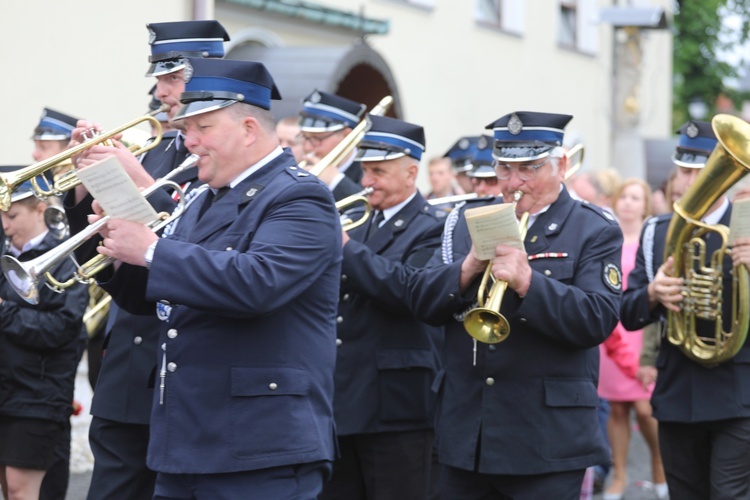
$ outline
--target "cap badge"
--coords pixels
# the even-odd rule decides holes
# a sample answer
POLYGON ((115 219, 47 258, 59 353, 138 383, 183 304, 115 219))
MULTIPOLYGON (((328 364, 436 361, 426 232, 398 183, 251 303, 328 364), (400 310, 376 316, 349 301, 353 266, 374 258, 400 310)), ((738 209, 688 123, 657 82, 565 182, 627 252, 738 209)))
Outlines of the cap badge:
POLYGON ((185 84, 190 82, 192 78, 194 73, 194 69, 191 64, 187 59, 184 59, 184 71, 183 76, 185 84))
POLYGON ((698 136, 699 132, 698 127, 692 122, 690 122, 686 130, 686 135, 690 138, 695 138, 698 136))
POLYGON ((483 150, 487 148, 488 144, 488 142, 485 136, 480 136, 478 140, 477 145, 478 149, 483 150))
POLYGON ((470 145, 470 141, 466 138, 463 138, 459 140, 458 144, 458 148, 462 150, 464 150, 468 149, 470 145))
POLYGON ((509 121, 507 126, 508 130, 511 134, 516 135, 520 133, 523 127, 523 124, 519 117, 514 113, 513 113, 509 121))
POLYGON ((148 41, 149 45, 153 45, 156 40, 157 35, 153 29, 149 27, 148 29, 149 33, 149 39, 148 41))
POLYGON ((316 91, 310 96, 309 101, 312 103, 319 103, 321 99, 321 97, 320 93, 316 91))

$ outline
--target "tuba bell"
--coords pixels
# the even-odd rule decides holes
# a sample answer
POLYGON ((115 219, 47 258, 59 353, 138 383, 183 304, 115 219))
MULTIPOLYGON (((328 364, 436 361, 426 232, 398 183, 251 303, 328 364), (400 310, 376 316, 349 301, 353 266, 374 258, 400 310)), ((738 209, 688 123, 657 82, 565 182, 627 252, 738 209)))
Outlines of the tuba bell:
POLYGON ((699 221, 721 196, 750 171, 750 124, 736 117, 728 115, 716 115, 712 121, 712 127, 719 142, 707 160, 705 166, 689 189, 674 205, 674 213, 667 232, 664 260, 673 255, 675 273, 684 279, 682 293, 684 298, 680 312, 667 311, 667 340, 676 346, 690 359, 704 366, 712 366, 731 359, 742 347, 746 339, 750 316, 749 273, 745 266, 732 267, 732 283, 723 282, 723 267, 725 258, 731 251, 728 247, 729 229, 722 224, 710 225, 699 221), (705 242, 701 237, 709 233, 716 233, 722 244, 707 260, 705 242), (731 286, 731 318, 724 318, 724 286, 731 286), (698 325, 712 325, 713 335, 707 337, 698 334, 698 325))

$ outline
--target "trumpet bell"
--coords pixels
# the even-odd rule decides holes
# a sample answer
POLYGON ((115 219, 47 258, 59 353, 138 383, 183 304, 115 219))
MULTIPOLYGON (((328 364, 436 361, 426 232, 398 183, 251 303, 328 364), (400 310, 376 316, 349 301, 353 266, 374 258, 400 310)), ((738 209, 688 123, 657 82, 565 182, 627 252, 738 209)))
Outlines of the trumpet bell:
POLYGON ((33 304, 38 304, 39 298, 39 289, 37 285, 38 280, 33 275, 34 272, 33 267, 27 269, 20 261, 9 255, 4 255, 0 261, 0 266, 9 283, 14 289, 18 295, 22 297, 27 302, 33 304))
POLYGON ((510 333, 510 325, 506 318, 501 314, 491 309, 482 307, 478 307, 473 309, 467 313, 464 319, 464 325, 467 332, 472 337, 478 341, 489 344, 496 344, 502 342, 507 339, 510 333))

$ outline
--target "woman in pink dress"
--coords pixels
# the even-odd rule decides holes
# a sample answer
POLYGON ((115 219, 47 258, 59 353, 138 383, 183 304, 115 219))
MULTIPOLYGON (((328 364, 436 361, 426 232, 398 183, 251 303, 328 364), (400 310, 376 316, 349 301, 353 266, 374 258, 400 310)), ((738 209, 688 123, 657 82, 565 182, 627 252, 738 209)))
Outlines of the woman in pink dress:
MULTIPOLYGON (((642 341, 642 331, 628 332, 619 323, 609 340, 601 346, 600 373, 598 391, 600 397, 609 401, 610 409, 607 431, 612 451, 613 469, 613 478, 604 495, 604 500, 619 500, 627 487, 626 466, 631 433, 630 414, 634 410, 640 430, 650 450, 653 482, 659 498, 666 498, 666 481, 659 451, 657 435, 657 422, 651 415, 650 397, 653 390, 653 383, 646 388, 635 378, 642 341)), ((650 187, 641 179, 626 179, 615 194, 614 210, 623 231, 624 241, 621 264, 623 277, 623 286, 627 289, 627 277, 634 267, 642 225, 650 212, 650 187)))

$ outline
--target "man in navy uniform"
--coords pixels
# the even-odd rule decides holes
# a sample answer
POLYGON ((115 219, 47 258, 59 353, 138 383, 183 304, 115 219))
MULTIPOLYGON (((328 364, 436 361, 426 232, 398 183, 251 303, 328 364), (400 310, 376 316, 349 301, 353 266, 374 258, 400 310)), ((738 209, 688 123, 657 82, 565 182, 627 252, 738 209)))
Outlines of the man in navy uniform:
POLYGON ((472 157, 466 162, 473 167, 465 173, 471 181, 473 186, 473 190, 478 197, 497 196, 501 194, 500 184, 493 166, 492 145, 492 137, 481 135, 472 149, 473 153, 472 157))
POLYGON ((474 191, 474 186, 467 174, 473 169, 473 165, 472 161, 480 136, 468 136, 460 138, 444 155, 451 159, 454 174, 459 185, 465 193, 470 193, 474 191))
MULTIPOLYGON (((331 93, 315 90, 304 101, 299 122, 303 149, 310 159, 310 163, 307 168, 311 167, 329 153, 347 136, 363 117, 365 110, 365 105, 331 93)), ((337 165, 333 165, 320 174, 321 180, 328 185, 337 201, 361 191, 362 168, 360 163, 355 160, 356 150, 337 165)))
POLYGON ((442 332, 415 319, 406 306, 378 293, 392 278, 398 280, 392 266, 399 264, 420 267, 426 263, 439 245, 446 213, 429 205, 415 187, 420 162, 425 146, 424 129, 420 126, 388 117, 368 116, 372 125, 359 145, 358 160, 362 162, 363 186, 374 188, 369 200, 373 211, 371 219, 361 226, 343 234, 344 250, 339 308, 334 410, 341 456, 334 464, 333 475, 319 499, 332 500, 426 498, 433 438, 434 395, 429 389, 439 367, 439 348, 442 332))
MULTIPOLYGON (((690 359, 668 341, 662 339, 656 363, 658 375, 652 398, 653 415, 659 422, 659 442, 670 495, 674 499, 750 498, 750 387, 746 383, 750 374, 750 349, 746 345, 730 360, 708 368, 690 359)), ((634 269, 629 276, 621 307, 621 321, 626 328, 636 330, 666 318, 668 309, 679 313, 681 309, 684 270, 673 268, 673 256, 664 261, 666 237, 672 213, 651 218, 644 227, 634 269)), ((683 193, 694 183, 718 142, 710 123, 690 120, 678 130, 680 137, 673 160, 678 169, 674 180, 683 193)), ((732 208, 726 196, 721 195, 701 218, 704 223, 729 225, 732 208)), ((714 322, 696 321, 699 335, 714 337, 714 322)), ((706 240, 706 255, 711 255, 722 241, 715 235, 710 235, 706 240)), ((723 285, 731 289, 730 261, 728 257, 724 262, 723 285)), ((724 295, 724 318, 731 317, 730 303, 724 295)))
MULTIPOLYGON (((147 498, 152 496, 156 474, 146 466, 146 461, 155 359, 160 322, 152 317, 131 314, 112 304, 106 330, 105 353, 92 404, 92 420, 89 437, 95 461, 89 495, 89 500, 147 498)), ((187 56, 219 58, 224 55, 223 42, 230 39, 218 21, 186 21, 149 24, 151 55, 147 75, 157 78, 155 97, 171 106, 168 115, 172 119, 179 109, 179 98, 184 89, 184 69, 187 56)), ((183 162, 189 154, 182 133, 172 131, 164 134, 162 142, 139 161, 125 147, 94 146, 76 161, 79 168, 113 155, 124 165, 138 187, 145 188, 183 162)), ((82 185, 66 196, 66 209, 72 233, 77 233, 87 226, 93 200, 82 185)), ((176 205, 169 192, 162 189, 148 198, 157 211, 171 212, 176 205)), ((192 168, 173 179, 187 190, 197 186, 197 168, 192 168)), ((80 263, 96 255, 97 238, 93 238, 75 252, 80 263)), ((80 141, 81 132, 94 127, 93 123, 80 121, 73 137, 80 141)))
POLYGON ((331 193, 318 179, 297 166, 292 155, 280 148, 270 110, 271 99, 281 99, 270 75, 261 63, 206 59, 188 59, 183 107, 175 118, 185 123, 187 147, 200 156, 199 179, 209 187, 195 197, 167 238, 160 238, 144 225, 119 219, 108 222, 100 252, 125 262, 106 286, 121 306, 136 313, 156 313, 164 321, 159 338, 157 387, 152 408, 148 464, 158 475, 154 498, 315 498, 329 473, 335 450, 332 401, 335 358, 335 320, 341 268, 341 229, 331 193))
POLYGON ((448 217, 441 252, 436 256, 443 264, 408 273, 411 310, 424 320, 446 325, 444 368, 433 386, 441 396, 436 431, 439 461, 442 466, 441 498, 461 500, 495 498, 538 499, 543 498, 578 499, 586 468, 608 459, 597 421, 598 346, 617 324, 621 284, 619 269, 622 235, 618 225, 598 208, 571 199, 562 183, 568 162, 561 145, 569 115, 527 112, 506 114, 488 127, 494 129, 495 168, 505 201, 514 199, 514 192, 522 193, 515 207, 516 215, 530 214, 524 252, 508 245, 497 245, 491 269, 493 277, 508 283, 499 311, 510 325, 510 336, 501 344, 479 344, 468 335, 462 323, 465 313, 476 305, 478 287, 488 263, 476 258, 463 214, 465 207, 500 202, 495 199, 468 202, 448 217))

